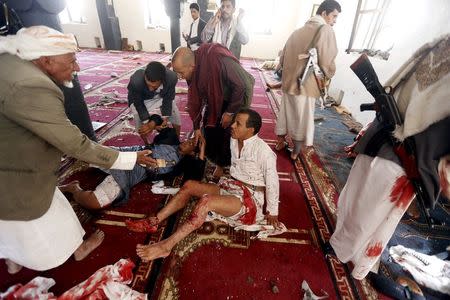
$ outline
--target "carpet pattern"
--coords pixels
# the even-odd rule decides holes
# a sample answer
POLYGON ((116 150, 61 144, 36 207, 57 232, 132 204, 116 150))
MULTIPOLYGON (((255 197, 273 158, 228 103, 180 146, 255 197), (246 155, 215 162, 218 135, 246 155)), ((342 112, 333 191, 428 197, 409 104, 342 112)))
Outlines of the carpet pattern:
MULTIPOLYGON (((378 293, 365 282, 358 287, 350 278, 348 268, 332 256, 325 256, 320 247, 331 236, 332 228, 322 210, 320 200, 337 199, 337 193, 332 180, 324 170, 319 158, 316 156, 316 166, 309 168, 322 176, 319 186, 313 181, 300 161, 293 164, 287 152, 278 152, 277 167, 280 179, 280 210, 279 217, 289 230, 282 235, 262 240, 252 240, 253 234, 246 232, 237 232, 228 226, 217 222, 207 222, 199 229, 188 236, 175 247, 170 256, 163 260, 159 277, 151 295, 151 299, 209 299, 215 297, 222 299, 242 298, 247 299, 299 299, 302 295, 300 287, 302 281, 306 280, 314 291, 325 291, 330 295, 330 299, 378 299, 378 293), (317 197, 317 191, 324 193, 327 197, 317 197), (277 293, 273 293, 273 286, 277 286, 277 293), (321 188, 329 185, 328 189, 321 188)), ((263 123, 259 136, 265 140, 273 148, 277 139, 274 132, 277 109, 276 101, 266 90, 265 82, 259 71, 253 67, 257 64, 252 60, 241 60, 242 65, 255 77, 254 97, 251 107, 262 115, 263 123)), ((193 202, 176 221, 175 228, 184 222, 189 215, 193 202)))
MULTIPOLYGON (((359 128, 349 114, 339 114, 340 109, 326 109, 322 110, 316 105, 315 118, 321 120, 316 123, 315 131, 314 146, 305 150, 296 163, 296 170, 305 191, 320 234, 321 241, 326 243, 333 232, 336 220, 336 210, 339 194, 345 184, 353 162, 353 158, 347 158, 343 150, 344 147, 353 143, 354 133, 350 128, 359 128)), ((448 226, 450 218, 450 209, 447 201, 441 197, 431 214, 439 224, 429 230, 414 201, 409 211, 403 217, 382 256, 380 268, 380 273, 386 277, 395 280, 399 277, 412 277, 397 264, 389 258, 388 248, 399 244, 404 246, 429 255, 444 252, 450 241, 450 227, 448 226), (410 211, 419 216, 410 216, 410 211)), ((375 293, 365 279, 359 282, 355 280, 354 285, 361 294, 372 300, 375 293)), ((271 102, 276 112, 278 108, 282 94, 281 89, 270 90, 271 102)), ((423 287, 421 288, 428 299, 441 299, 443 295, 423 287)), ((343 267, 336 258, 327 256, 331 264, 343 267)))

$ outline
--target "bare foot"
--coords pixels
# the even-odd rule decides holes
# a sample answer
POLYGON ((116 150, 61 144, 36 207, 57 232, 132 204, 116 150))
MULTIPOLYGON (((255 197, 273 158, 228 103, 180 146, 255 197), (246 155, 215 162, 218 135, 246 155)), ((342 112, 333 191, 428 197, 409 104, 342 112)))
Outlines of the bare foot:
POLYGON ((170 253, 171 252, 171 248, 167 247, 164 242, 164 241, 154 244, 146 245, 138 244, 136 248, 136 251, 139 257, 145 262, 153 260, 159 258, 163 258, 167 257, 170 253))
POLYGON ((216 167, 213 173, 213 177, 215 178, 219 178, 223 176, 224 172, 223 167, 217 166, 216 167))
POLYGON ((8 259, 6 259, 5 262, 7 266, 7 270, 9 274, 15 274, 19 272, 19 271, 24 267, 8 259))
POLYGON ((142 232, 153 233, 157 231, 158 227, 159 221, 157 217, 149 217, 151 218, 147 218, 138 220, 133 220, 129 219, 125 221, 126 226, 128 230, 135 232, 142 232))
POLYGON ((75 180, 77 181, 73 181, 67 184, 58 186, 61 192, 65 193, 69 193, 74 194, 74 193, 79 191, 83 191, 83 188, 82 190, 79 184, 79 181, 75 180))
POLYGON ((74 253, 74 257, 76 261, 80 261, 86 257, 103 242, 105 236, 104 232, 98 229, 93 233, 85 240, 83 242, 74 253))

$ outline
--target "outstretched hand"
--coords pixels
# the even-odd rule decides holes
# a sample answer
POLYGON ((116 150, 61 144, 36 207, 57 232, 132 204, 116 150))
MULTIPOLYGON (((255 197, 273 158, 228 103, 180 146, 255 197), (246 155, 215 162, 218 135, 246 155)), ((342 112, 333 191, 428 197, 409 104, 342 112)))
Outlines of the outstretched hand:
POLYGON ((157 163, 156 159, 153 158, 149 155, 153 152, 149 150, 144 150, 142 151, 138 151, 137 154, 137 158, 136 163, 140 165, 143 165, 147 167, 157 167, 157 163))

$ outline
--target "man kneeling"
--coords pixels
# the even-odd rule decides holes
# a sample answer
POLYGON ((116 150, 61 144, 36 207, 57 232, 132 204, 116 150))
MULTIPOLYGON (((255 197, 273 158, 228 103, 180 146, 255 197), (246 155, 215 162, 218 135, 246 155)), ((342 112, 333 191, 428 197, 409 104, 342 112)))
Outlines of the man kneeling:
POLYGON ((264 198, 266 198, 268 215, 266 217, 268 224, 279 228, 278 215, 279 189, 279 181, 276 166, 276 156, 271 149, 257 134, 261 127, 261 118, 258 113, 250 109, 242 109, 236 114, 235 119, 231 127, 231 161, 230 174, 232 178, 221 178, 218 184, 206 183, 191 180, 186 182, 181 189, 157 215, 143 220, 135 221, 136 229, 157 225, 175 212, 185 207, 191 197, 199 198, 189 219, 168 238, 158 243, 149 245, 137 245, 137 253, 143 261, 147 261, 168 256, 175 245, 190 233, 200 227, 204 222, 209 212, 220 215, 226 219, 230 225, 249 225, 257 223, 264 218, 263 211, 264 198))

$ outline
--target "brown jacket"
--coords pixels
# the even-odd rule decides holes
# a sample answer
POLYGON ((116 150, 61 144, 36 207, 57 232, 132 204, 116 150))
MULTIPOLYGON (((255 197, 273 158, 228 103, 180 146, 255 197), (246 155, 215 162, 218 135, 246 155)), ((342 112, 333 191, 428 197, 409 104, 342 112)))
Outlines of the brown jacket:
POLYGON ((23 60, 15 56, 1 53, 0 58, 0 193, 0 220, 31 220, 41 216, 49 209, 56 188, 58 171, 63 154, 106 168, 110 168, 118 156, 118 151, 100 145, 91 141, 84 135, 68 120, 64 110, 63 101, 63 94, 54 82, 31 62, 23 60))
POLYGON ((305 80, 300 90, 297 79, 303 74, 308 58, 304 59, 299 59, 299 54, 307 54, 315 34, 318 33, 315 39, 317 41, 311 46, 317 49, 319 65, 326 77, 330 79, 334 74, 336 69, 334 60, 337 54, 337 46, 334 32, 331 26, 326 24, 321 16, 316 15, 309 20, 303 27, 293 32, 287 41, 282 52, 280 59, 280 63, 282 67, 282 91, 291 95, 298 95, 300 94, 316 98, 321 95, 313 74, 305 80), (323 23, 324 25, 318 30, 323 23))

